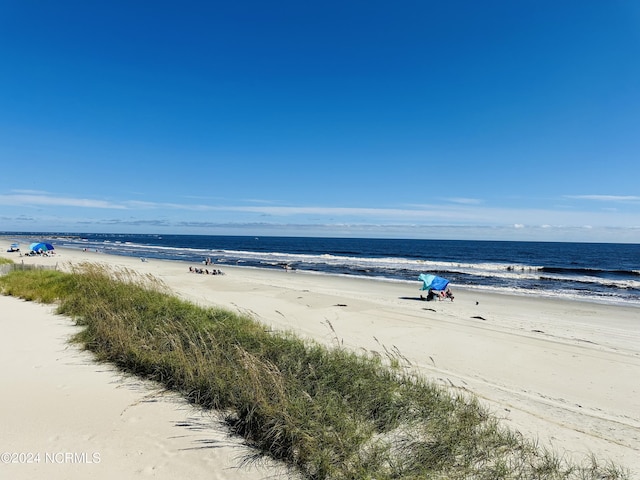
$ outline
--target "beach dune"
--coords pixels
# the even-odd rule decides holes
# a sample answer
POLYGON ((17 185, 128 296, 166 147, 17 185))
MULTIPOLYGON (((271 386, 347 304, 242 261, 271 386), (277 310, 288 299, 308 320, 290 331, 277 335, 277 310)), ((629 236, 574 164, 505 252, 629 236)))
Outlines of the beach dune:
POLYGON ((109 365, 95 363, 90 354, 68 344, 69 337, 78 330, 68 318, 54 315, 52 307, 0 295, 0 363, 2 367, 2 394, 0 406, 0 422, 2 426, 0 478, 17 480, 52 479, 56 480, 134 478, 174 479, 178 478, 250 480, 263 479, 277 471, 280 478, 286 478, 285 472, 275 464, 243 465, 243 459, 252 452, 236 438, 231 438, 216 416, 195 409, 175 394, 159 389, 154 384, 121 374, 109 365))
MULTIPOLYGON (((361 351, 397 350, 407 359, 408 366, 452 389, 475 393, 506 425, 578 462, 591 453, 603 461, 609 460, 628 468, 640 479, 640 313, 638 308, 540 298, 499 295, 456 289, 455 301, 420 301, 419 283, 392 282, 306 273, 219 266, 225 276, 191 274, 188 263, 141 259, 62 249, 52 257, 26 258, 3 252, 13 260, 67 268, 71 264, 86 261, 124 267, 156 276, 181 297, 204 306, 219 306, 243 312, 276 329, 291 330, 300 335, 329 345, 338 344, 361 351)), ((126 379, 107 367, 94 364, 88 356, 64 344, 72 329, 69 321, 51 314, 52 307, 27 304, 17 299, 2 298, 2 359, 12 366, 0 416, 0 424, 10 425, 3 450, 63 449, 102 450, 100 464, 73 466, 72 471, 142 471, 149 468, 199 479, 218 462, 215 448, 195 448, 211 440, 209 427, 203 430, 187 426, 211 421, 171 396, 154 390, 136 380, 126 379), (55 397, 57 403, 40 416, 37 401, 55 397), (127 437, 125 452, 106 445, 120 435, 127 437), (74 369, 66 381, 55 380, 62 367, 74 369), (123 397, 117 401, 101 401, 112 391, 123 397), (103 424, 89 423, 89 413, 98 413, 103 424), (161 421, 146 421, 146 414, 161 421)), ((269 473, 236 469, 241 447, 219 431, 211 444, 229 446, 221 476, 209 471, 207 478, 263 478, 269 473)), ((13 478, 40 478, 12 474, 28 471, 9 464, 13 478)))

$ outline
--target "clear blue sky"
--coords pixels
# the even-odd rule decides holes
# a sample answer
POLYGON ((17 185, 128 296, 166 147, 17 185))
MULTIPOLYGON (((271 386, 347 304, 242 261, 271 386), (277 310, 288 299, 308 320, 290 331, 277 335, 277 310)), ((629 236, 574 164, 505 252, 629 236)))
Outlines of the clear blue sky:
POLYGON ((526 1, 241 1, 79 1, 34 2, 0 1, 0 231, 37 231, 366 236, 428 238, 615 241, 640 242, 640 3, 634 0, 526 1))

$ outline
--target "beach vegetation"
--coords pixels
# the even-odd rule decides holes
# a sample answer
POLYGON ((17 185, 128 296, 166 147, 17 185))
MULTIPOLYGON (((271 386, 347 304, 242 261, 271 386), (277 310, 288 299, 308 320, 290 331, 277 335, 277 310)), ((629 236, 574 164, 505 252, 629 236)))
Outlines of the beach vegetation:
POLYGON ((2 293, 40 302, 57 303, 57 313, 71 317, 83 329, 73 339, 102 361, 110 362, 127 372, 158 382, 201 407, 221 412, 231 432, 241 436, 256 450, 256 459, 265 455, 281 461, 300 477, 314 480, 335 479, 623 479, 629 476, 622 468, 590 458, 583 464, 574 463, 501 425, 500 421, 470 393, 451 390, 416 373, 401 353, 385 349, 383 354, 355 352, 339 344, 329 348, 289 332, 273 331, 250 317, 222 309, 202 307, 176 297, 157 279, 127 270, 114 270, 91 263, 72 267, 70 272, 33 270, 14 271, 0 278, 2 293))

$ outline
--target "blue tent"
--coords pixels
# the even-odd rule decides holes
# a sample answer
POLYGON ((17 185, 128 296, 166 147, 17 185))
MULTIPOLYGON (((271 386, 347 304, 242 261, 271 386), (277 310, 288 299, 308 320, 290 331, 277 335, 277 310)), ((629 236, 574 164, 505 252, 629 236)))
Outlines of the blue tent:
POLYGON ((450 282, 447 279, 437 276, 429 274, 419 274, 419 279, 423 281, 423 285, 421 290, 427 290, 431 289, 436 290, 445 290, 450 282))
POLYGON ((42 250, 43 251, 49 251, 54 250, 54 248, 51 244, 47 243, 37 242, 36 243, 32 243, 29 247, 31 251, 38 252, 42 250))

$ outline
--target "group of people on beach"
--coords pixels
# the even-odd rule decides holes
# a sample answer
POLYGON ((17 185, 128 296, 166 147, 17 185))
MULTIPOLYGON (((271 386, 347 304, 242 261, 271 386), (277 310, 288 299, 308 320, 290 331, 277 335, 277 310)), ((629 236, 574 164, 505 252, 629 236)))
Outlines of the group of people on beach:
POLYGON ((203 274, 210 275, 208 274, 215 275, 224 275, 224 274, 221 270, 217 269, 212 269, 212 270, 189 266, 189 271, 193 273, 203 274))
POLYGON ((432 301, 436 299, 441 300, 449 299, 452 301, 454 300, 454 296, 449 288, 445 289, 447 290, 437 292, 433 289, 429 289, 426 298, 422 295, 419 297, 423 300, 432 301))
MULTIPOLYGON (((215 275, 223 275, 224 273, 220 270, 215 268, 210 270, 207 268, 202 268, 189 266, 189 271, 193 273, 203 274, 210 275, 208 274, 215 275)), ((210 257, 206 257, 202 262, 203 265, 208 266, 212 265, 212 261, 210 257)))
POLYGON ((41 250, 35 251, 31 251, 24 253, 20 253, 19 257, 20 256, 52 256, 56 253, 53 251, 48 251, 40 249, 41 250))

